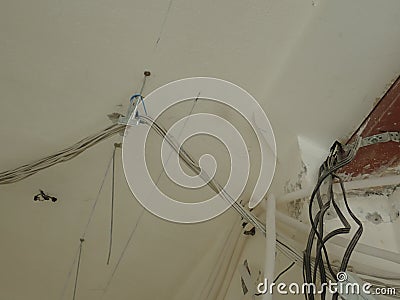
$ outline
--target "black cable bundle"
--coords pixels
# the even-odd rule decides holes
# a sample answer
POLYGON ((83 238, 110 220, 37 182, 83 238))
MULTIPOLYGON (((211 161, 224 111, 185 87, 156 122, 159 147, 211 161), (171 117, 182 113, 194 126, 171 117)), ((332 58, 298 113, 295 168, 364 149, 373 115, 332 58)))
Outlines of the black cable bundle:
MULTIPOLYGON (((335 199, 335 195, 333 191, 333 183, 336 179, 339 182, 345 205, 348 213, 358 226, 357 230, 346 249, 338 271, 343 272, 346 270, 350 257, 363 231, 362 225, 360 221, 351 210, 348 204, 343 182, 341 178, 335 174, 336 171, 347 164, 352 161, 360 145, 361 139, 359 136, 354 144, 347 146, 343 146, 340 142, 335 142, 331 148, 329 156, 321 166, 319 170, 318 180, 310 199, 309 206, 309 215, 311 226, 312 227, 308 238, 307 246, 304 252, 303 269, 304 282, 308 284, 313 284, 317 287, 317 276, 319 272, 319 283, 321 286, 321 299, 325 299, 326 295, 326 285, 321 285, 327 282, 327 278, 336 280, 336 274, 330 262, 326 246, 326 242, 333 237, 339 235, 348 234, 351 228, 350 224, 340 209, 335 199), (339 218, 343 226, 324 235, 324 218, 326 213, 332 205, 339 218), (321 188, 324 183, 328 183, 327 198, 325 202, 321 196, 321 188), (315 260, 312 264, 312 255, 315 236, 317 239, 315 250, 315 260), (313 206, 316 201, 318 205, 319 210, 313 217, 313 206)), ((309 289, 309 293, 305 295, 306 299, 314 300, 314 293, 309 289)), ((338 299, 338 294, 333 294, 333 299, 338 299)))

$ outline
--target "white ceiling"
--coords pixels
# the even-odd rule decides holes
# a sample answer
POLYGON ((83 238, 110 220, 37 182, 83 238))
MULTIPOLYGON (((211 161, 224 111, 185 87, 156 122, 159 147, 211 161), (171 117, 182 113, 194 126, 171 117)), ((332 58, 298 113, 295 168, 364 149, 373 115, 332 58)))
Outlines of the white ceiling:
MULTIPOLYGON (((303 136, 327 148, 335 138, 344 138, 357 127, 374 103, 400 71, 400 2, 396 0, 312 1, 279 0, 211 1, 178 0, 52 1, 2 0, 0 12, 1 151, 0 170, 10 169, 52 153, 110 124, 106 115, 112 112, 124 112, 130 95, 140 88, 144 69, 153 72, 145 87, 145 94, 170 81, 191 76, 210 76, 232 81, 249 91, 263 106, 274 128, 278 146, 278 176, 284 176, 297 136, 303 136)), ((67 163, 53 167, 19 183, 0 187, 0 236, 2 240, 0 254, 0 298, 13 300, 26 299, 60 299, 81 235, 112 151, 112 143, 120 139, 115 137, 67 163), (57 204, 32 202, 32 197, 40 188, 57 195, 60 200, 57 204)), ((115 236, 111 265, 106 267, 110 195, 109 179, 106 184, 88 232, 83 252, 78 299, 192 299, 179 292, 189 279, 197 282, 199 291, 205 282, 236 216, 231 211, 207 223, 184 226, 163 221, 146 212, 107 291, 102 291, 142 209, 127 188, 120 163, 118 165, 115 236)), ((65 299, 71 299, 72 281, 68 281, 65 299)), ((274 186, 277 191, 283 191, 278 177, 274 186)))

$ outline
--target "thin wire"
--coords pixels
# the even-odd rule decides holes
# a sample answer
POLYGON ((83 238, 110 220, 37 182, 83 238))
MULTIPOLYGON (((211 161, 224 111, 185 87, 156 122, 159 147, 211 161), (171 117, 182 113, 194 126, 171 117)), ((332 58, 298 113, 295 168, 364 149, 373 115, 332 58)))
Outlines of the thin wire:
MULTIPOLYGON (((87 138, 68 148, 53 155, 29 165, 25 165, 16 169, 0 173, 0 184, 4 184, 19 181, 41 170, 49 167, 57 163, 72 159, 87 149, 93 146, 103 140, 123 130, 126 126, 112 126, 97 134, 87 138)), ((216 182, 210 182, 210 186, 224 198, 231 202, 234 209, 253 225, 260 229, 262 233, 266 234, 266 229, 264 224, 260 221, 251 213, 247 211, 239 204, 235 203, 230 195, 216 182)), ((282 241, 278 235, 277 240, 277 247, 286 257, 301 263, 303 259, 297 250, 282 241)), ((188 153, 183 149, 177 148, 182 159, 197 172, 198 168, 188 153)), ((113 277, 132 238, 136 230, 138 224, 144 212, 143 210, 123 252, 118 261, 118 264, 114 270, 113 277)), ((97 199, 93 206, 91 214, 84 232, 85 235, 91 220, 97 201, 97 199)), ((157 131, 162 128, 152 121, 147 123, 157 131)), ((319 242, 324 242, 324 239, 316 233, 319 242)), ((159 131, 161 135, 168 139, 168 135, 165 136, 165 132, 159 131)), ((309 264, 312 268, 315 263, 311 260, 309 264)), ((312 224, 313 229, 316 229, 316 224, 312 224)), ((353 249, 354 241, 349 249, 353 249)), ((331 278, 329 272, 326 277, 331 278)), ((326 251, 323 243, 322 249, 326 251)), ((174 143, 169 141, 172 147, 174 143)), ((71 272, 68 276, 68 281, 70 276, 71 272)), ((75 264, 76 256, 73 264, 75 264)), ((108 281, 111 282, 112 278, 108 281)), ((99 194, 102 188, 101 186, 99 194)), ((104 177, 102 186, 104 182, 104 177)))
POLYGON ((107 265, 109 265, 112 250, 113 232, 114 214, 114 210, 115 190, 115 159, 116 145, 114 145, 114 147, 112 159, 112 183, 111 202, 111 208, 110 225, 109 244, 109 248, 107 261, 107 265))
POLYGON ((83 239, 85 237, 89 226, 91 222, 99 199, 104 186, 105 181, 109 172, 110 167, 113 160, 114 153, 112 155, 107 166, 106 172, 105 173, 102 179, 102 181, 97 194, 94 202, 87 222, 82 235, 83 239))
POLYGON ((80 240, 79 254, 78 257, 78 261, 77 265, 75 281, 74 285, 73 298, 71 299, 75 300, 76 296, 76 295, 78 280, 80 265, 82 249, 82 247, 84 240, 82 237, 80 240))
MULTIPOLYGON (((91 209, 88 219, 82 234, 82 238, 85 238, 88 228, 91 222, 93 216, 104 185, 106 179, 110 168, 113 157, 112 155, 110 160, 108 164, 100 186, 94 202, 91 209)), ((79 254, 79 250, 80 246, 78 246, 72 263, 69 269, 69 271, 64 284, 63 291, 62 291, 60 299, 64 299, 64 296, 67 289, 68 283, 72 275, 73 267, 75 264, 77 260, 77 258, 79 254)))
POLYGON ((274 280, 274 283, 276 283, 279 278, 292 268, 295 264, 294 260, 289 266, 278 274, 274 280))
MULTIPOLYGON (((206 288, 211 280, 217 276, 218 275, 219 267, 223 262, 225 258, 227 255, 228 250, 227 246, 228 246, 230 240, 235 238, 236 237, 235 236, 232 237, 235 227, 236 229, 237 221, 240 219, 235 219, 227 237, 224 240, 222 249, 218 256, 217 261, 217 263, 211 271, 199 295, 198 299, 201 298, 204 293, 206 288), (217 275, 213 275, 216 273, 217 271, 217 275)), ((215 283, 215 280, 209 290, 205 299, 208 299, 210 293, 215 283)), ((242 231, 238 231, 239 235, 237 237, 240 237, 242 231)), ((236 217, 239 218, 239 216, 236 217)))
MULTIPOLYGON (((82 140, 68 148, 30 164, 24 165, 13 170, 0 172, 0 184, 6 184, 16 182, 32 175, 41 170, 45 169, 54 165, 71 159, 100 142, 124 130, 126 126, 120 125, 112 125, 96 134, 82 140)), ((265 236, 266 230, 265 225, 252 214, 244 209, 241 205, 234 202, 233 207, 247 220, 262 231, 265 236)), ((277 246, 279 250, 289 258, 299 261, 303 260, 299 252, 281 241, 277 238, 278 242, 277 246)), ((110 166, 109 164, 104 178, 93 206, 87 223, 84 230, 82 237, 85 236, 95 210, 95 208, 110 166)), ((211 187, 217 192, 221 193, 224 198, 231 198, 227 192, 216 183, 209 182, 211 187)), ((194 161, 184 150, 180 151, 185 159, 187 164, 192 165, 194 161)), ((311 223, 319 242, 324 242, 323 238, 319 235, 313 219, 311 223)), ((348 249, 353 249, 356 238, 355 238, 348 249)), ((150 122, 150 126, 157 125, 155 122, 150 122)), ((347 265, 347 255, 343 265, 347 265)), ((73 272, 69 272, 67 283, 72 273, 73 272)), ((72 266, 76 263, 76 255, 72 266)), ((143 213, 143 210, 138 220, 139 221, 143 213)), ((322 249, 326 251, 323 244, 322 249)), ((311 260, 310 265, 314 264, 311 260)), ((122 258, 120 256, 119 262, 122 258)), ((194 169, 197 171, 197 167, 194 169)))
MULTIPOLYGON (((257 228, 266 236, 266 228, 265 224, 256 217, 250 212, 246 210, 243 206, 235 201, 214 179, 204 178, 205 182, 217 193, 224 199, 229 202, 236 211, 246 220, 257 228)), ((177 146, 170 135, 168 135, 167 131, 164 129, 149 117, 147 116, 141 116, 141 121, 145 124, 149 125, 154 130, 162 137, 165 138, 172 148, 178 153, 180 157, 185 163, 189 167, 197 174, 200 174, 200 169, 194 159, 187 153, 183 147, 177 146)), ((281 237, 277 236, 277 249, 290 259, 296 262, 303 263, 303 258, 300 252, 296 250, 283 241, 281 237)), ((311 261, 311 265, 313 264, 311 261)))
POLYGON ((139 92, 139 93, 142 97, 143 93, 145 86, 148 75, 147 77, 145 74, 141 88, 139 92))
POLYGON ((186 151, 183 146, 179 146, 175 141, 173 137, 168 134, 166 130, 159 125, 148 116, 141 116, 140 119, 142 122, 148 125, 153 129, 163 138, 164 138, 185 163, 194 173, 199 174, 209 187, 219 195, 233 207, 244 219, 251 223, 257 228, 265 235, 266 233, 265 225, 252 214, 245 209, 232 198, 224 189, 221 185, 212 178, 206 174, 206 172, 201 173, 201 168, 193 158, 186 151))
MULTIPOLYGON (((77 143, 69 147, 54 154, 29 164, 24 165, 15 169, 2 172, 0 172, 0 184, 7 184, 19 181, 34 174, 39 171, 50 167, 54 165, 74 158, 91 147, 108 138, 124 130, 126 126, 114 124, 93 135, 83 139, 77 143)), ((266 230, 265 225, 250 213, 245 210, 241 205, 234 203, 233 206, 244 218, 261 230, 265 234, 266 230)), ((95 201, 93 205, 86 225, 83 231, 82 238, 85 237, 93 216, 110 167, 111 161, 110 161, 95 201)), ((282 247, 290 255, 298 256, 298 253, 286 245, 282 244, 278 244, 278 247, 282 247)), ((218 184, 213 184, 213 189, 223 195, 223 198, 230 197, 218 184)), ((183 150, 180 152, 185 156, 186 162, 193 167, 194 162, 188 154, 183 150)), ((76 254, 70 271, 67 278, 66 286, 72 274, 72 268, 76 261, 78 253, 76 254)), ((153 125, 153 122, 149 122, 149 125, 153 125)), ((63 298, 65 291, 63 291, 62 298, 63 298)), ((194 108, 193 106, 191 112, 194 108)))
MULTIPOLYGON (((142 207, 142 210, 132 231, 123 250, 120 255, 118 259, 117 263, 114 268, 111 276, 107 283, 104 292, 103 296, 104 295, 113 279, 116 272, 118 268, 133 237, 144 213, 144 209, 142 207)), ((192 114, 200 94, 200 92, 199 92, 189 112, 188 117, 192 114)), ((157 185, 159 182, 163 173, 165 172, 164 169, 160 172, 155 184, 157 185)), ((187 124, 185 122, 183 127, 187 124)), ((183 130, 183 128, 182 129, 180 133, 181 134, 183 130)), ((168 159, 170 158, 169 156, 168 159)))
MULTIPOLYGON (((187 116, 191 116, 197 103, 198 99, 200 95, 200 91, 197 96, 194 100, 193 104, 187 116)), ((184 128, 187 124, 189 118, 186 118, 182 127, 178 135, 178 140, 182 133, 184 128)), ((158 177, 157 176, 156 185, 157 185, 161 177, 165 172, 164 169, 162 169, 158 177)), ((172 152, 170 152, 166 160, 166 163, 167 165, 172 155, 172 152)), ((156 124, 155 120, 153 123, 156 124)), ((166 133, 165 136, 163 137, 166 137, 166 133)))
POLYGON ((142 208, 141 212, 137 219, 132 231, 118 259, 116 264, 113 269, 111 276, 107 282, 106 287, 104 288, 103 297, 104 295, 108 289, 109 286, 112 281, 121 262, 130 243, 135 233, 143 215, 145 210, 146 209, 142 208))
POLYGON ((158 37, 155 44, 155 47, 156 49, 161 39, 162 33, 163 35, 164 28, 166 23, 172 6, 173 0, 170 0, 167 10, 164 16, 163 22, 162 23, 161 28, 159 32, 158 37))
POLYGON ((73 269, 74 266, 77 260, 79 254, 80 246, 81 245, 79 245, 76 250, 73 261, 69 269, 69 271, 66 279, 64 284, 63 291, 62 291, 60 299, 64 299, 65 292, 66 292, 69 280, 72 275, 73 269))

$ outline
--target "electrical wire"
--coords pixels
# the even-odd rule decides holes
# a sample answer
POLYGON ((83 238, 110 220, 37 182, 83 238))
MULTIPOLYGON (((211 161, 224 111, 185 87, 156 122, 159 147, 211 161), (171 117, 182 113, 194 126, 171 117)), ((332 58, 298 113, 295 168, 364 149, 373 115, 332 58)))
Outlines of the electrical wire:
MULTIPOLYGON (((220 195, 224 199, 229 202, 236 211, 246 220, 261 231, 266 236, 266 229, 264 224, 255 216, 234 200, 215 179, 211 178, 205 172, 201 173, 201 168, 185 149, 184 147, 178 145, 174 138, 167 132, 168 131, 148 116, 141 116, 137 116, 141 124, 145 124, 149 126, 167 142, 189 168, 196 174, 202 176, 202 178, 213 191, 220 195)), ((139 216, 137 221, 120 255, 109 279, 104 290, 104 295, 113 279, 125 253, 133 237, 139 223, 144 213, 144 208, 139 216)), ((288 245, 281 241, 278 241, 277 245, 277 249, 283 251, 287 256, 295 261, 302 261, 301 255, 288 245)), ((197 99, 197 97, 191 111, 192 112, 197 99)))
MULTIPOLYGON (((130 235, 118 259, 117 263, 114 267, 111 275, 107 282, 103 295, 105 294, 109 286, 113 279, 118 268, 133 237, 139 224, 144 213, 144 209, 143 208, 130 235)), ((188 115, 190 116, 192 114, 197 103, 198 98, 200 94, 200 92, 194 101, 188 115)), ((139 96, 141 97, 141 102, 145 109, 145 106, 144 100, 141 94, 136 94, 131 97, 131 104, 133 99, 139 96)), ((158 176, 155 184, 157 185, 165 171, 163 169, 158 176)), ((167 159, 167 163, 168 162, 170 158, 172 153, 171 152, 167 159)), ((141 91, 143 89, 145 82, 146 77, 145 77, 141 91)), ((139 114, 136 114, 135 117, 139 119, 139 114)), ((134 112, 137 108, 137 104, 134 110, 134 112)), ((147 111, 145 110, 145 114, 147 115, 147 111)), ((183 128, 186 124, 185 122, 183 128)), ((158 127, 161 128, 161 126, 158 127)))
POLYGON ((65 293, 67 289, 69 280, 71 277, 73 272, 73 268, 75 265, 77 261, 79 255, 80 249, 80 243, 79 246, 77 248, 76 252, 74 256, 74 258, 70 267, 65 281, 63 287, 62 294, 61 292, 60 300, 63 300, 64 298, 65 293))
POLYGON ((112 188, 111 195, 111 207, 110 224, 109 243, 109 248, 107 260, 107 266, 110 262, 111 254, 112 250, 113 234, 114 214, 114 210, 115 190, 115 160, 116 144, 114 144, 114 147, 112 159, 112 181, 111 190, 112 188))
MULTIPOLYGON (((304 251, 303 272, 304 282, 317 284, 317 274, 319 274, 319 281, 323 289, 321 295, 321 299, 325 299, 326 295, 326 286, 322 284, 327 283, 327 273, 336 280, 336 274, 330 262, 327 249, 325 245, 328 240, 338 235, 350 233, 351 226, 341 211, 335 200, 335 196, 333 190, 333 181, 338 180, 340 184, 344 202, 348 213, 357 224, 359 228, 352 238, 343 256, 339 270, 341 272, 345 271, 351 255, 362 233, 362 224, 353 213, 348 204, 343 183, 340 177, 335 174, 335 171, 352 161, 361 143, 361 137, 357 135, 356 142, 346 147, 336 141, 331 148, 330 154, 320 168, 317 183, 310 198, 309 207, 309 216, 311 228, 307 243, 306 250, 304 251), (332 204, 343 226, 336 229, 324 235, 324 220, 325 214, 332 204), (320 191, 322 184, 328 181, 327 201, 323 202, 320 191), (312 251, 315 236, 317 239, 315 261, 314 265, 311 264, 312 258, 312 251), (316 198, 319 210, 313 218, 313 205, 316 198)), ((306 299, 314 299, 313 293, 309 293, 305 295, 306 299)), ((333 299, 338 299, 338 293, 333 295, 333 299)))
MULTIPOLYGON (((67 161, 77 156, 86 150, 104 140, 116 134, 121 132, 125 129, 125 125, 114 124, 99 132, 82 140, 75 144, 61 151, 32 163, 18 167, 18 168, 0 173, 0 184, 7 184, 17 182, 30 176, 31 176, 39 171, 50 167, 56 164, 67 161)), ((196 173, 201 171, 200 168, 190 155, 175 142, 171 136, 167 133, 165 129, 155 122, 150 117, 144 116, 140 116, 141 121, 149 125, 158 133, 165 138, 174 150, 177 151, 180 156, 189 167, 196 173)), ((212 189, 217 193, 220 193, 223 198, 231 203, 236 210, 248 221, 265 234, 265 225, 259 220, 234 201, 219 184, 212 179, 209 184, 212 189)), ((209 181, 209 176, 203 174, 203 176, 207 176, 208 178, 203 178, 207 181, 209 181)))
POLYGON ((80 243, 78 259, 76 273, 74 285, 73 296, 73 298, 71 299, 75 300, 76 296, 77 287, 78 281, 79 272, 80 268, 81 257, 83 244, 84 240, 82 237, 80 240, 80 243))
MULTIPOLYGON (((114 124, 97 133, 85 138, 71 146, 54 154, 36 161, 8 171, 0 172, 0 184, 8 184, 17 182, 35 174, 40 171, 60 163, 67 161, 76 157, 86 150, 111 137, 118 133, 124 132, 125 125, 114 124)), ((220 184, 213 179, 209 181, 209 176, 203 173, 204 179, 214 191, 231 204, 234 209, 248 222, 258 229, 265 237, 266 233, 265 224, 240 204, 235 201, 223 188, 220 184)), ((179 147, 172 137, 168 134, 164 128, 155 122, 150 117, 140 116, 141 120, 150 126, 159 134, 166 139, 170 145, 190 168, 195 173, 200 174, 201 169, 194 160, 183 147, 179 147)), ((97 205, 99 197, 103 188, 113 158, 111 158, 97 195, 93 205, 85 227, 81 238, 85 237, 97 205)), ((302 261, 301 254, 296 250, 292 248, 284 242, 280 241, 278 237, 277 249, 281 251, 289 258, 298 261, 302 261)), ((70 271, 66 281, 67 283, 71 275, 70 271)), ((65 291, 65 287, 61 297, 63 298, 65 291)), ((74 260, 72 265, 76 264, 74 260)), ((121 262, 119 258, 118 264, 121 262)))
MULTIPOLYGON (((317 273, 322 280, 330 279, 335 280, 335 274, 330 263, 327 250, 325 246, 326 241, 336 235, 348 233, 347 224, 334 199, 332 191, 329 194, 331 199, 330 203, 322 203, 320 189, 324 181, 328 178, 330 182, 330 191, 333 179, 339 180, 347 211, 359 227, 347 248, 339 270, 345 270, 352 252, 362 233, 362 224, 351 211, 346 198, 342 181, 334 172, 351 161, 354 157, 360 144, 360 139, 358 135, 356 141, 351 145, 343 146, 336 142, 331 149, 331 154, 324 163, 316 186, 312 194, 309 207, 311 230, 307 247, 303 254, 291 246, 281 235, 277 234, 277 250, 296 263, 302 263, 305 279, 314 281, 317 273), (334 230, 324 237, 322 233, 323 229, 323 218, 331 203, 345 227, 334 230), (311 254, 313 236, 317 236, 317 252, 314 260, 311 254), (316 197, 320 210, 315 217, 311 218, 314 199, 316 197), (348 156, 340 157, 344 149, 348 156), (327 267, 329 272, 324 272, 327 267)), ((55 165, 72 159, 79 155, 86 150, 118 133, 124 132, 126 125, 114 124, 97 133, 85 138, 73 145, 52 155, 17 168, 0 173, 0 184, 8 184, 17 182, 35 174, 40 171, 55 165)), ((141 121, 149 126, 165 139, 188 167, 197 174, 201 174, 211 189, 231 204, 233 208, 241 215, 243 219, 250 223, 265 236, 266 232, 265 224, 239 203, 234 200, 216 180, 203 173, 197 163, 184 148, 179 146, 163 127, 147 116, 139 116, 141 121)), ((114 152, 109 164, 92 208, 82 236, 84 238, 92 218, 112 160, 114 170, 114 152)), ((141 218, 144 211, 142 211, 123 252, 125 252, 141 218)), ((113 216, 110 225, 110 239, 109 258, 111 253, 113 216)), ((113 272, 113 277, 122 257, 122 253, 113 272)), ((70 270, 67 280, 72 275, 70 270)), ((113 198, 112 200, 112 216, 113 212, 113 198)), ((75 257, 73 265, 77 262, 75 257)), ((78 256, 81 251, 79 246, 78 256)), ((143 105, 144 100, 140 99, 143 105)))
POLYGON ((145 210, 144 208, 141 208, 141 211, 137 219, 129 237, 127 241, 124 246, 124 247, 113 269, 110 277, 107 281, 106 285, 103 291, 103 296, 104 296, 108 289, 113 279, 126 252, 132 239, 136 232, 139 224, 144 214, 145 210))
MULTIPOLYGON (((231 197, 215 179, 211 178, 204 172, 202 173, 200 168, 192 157, 188 153, 183 146, 179 146, 175 141, 173 137, 169 135, 165 129, 155 121, 147 116, 140 116, 140 121, 149 126, 159 134, 163 138, 167 141, 167 142, 189 168, 196 174, 201 174, 202 178, 213 191, 218 194, 224 199, 230 203, 232 208, 236 210, 242 217, 245 220, 251 224, 256 228, 266 237, 266 229, 265 224, 231 197)), ((278 234, 277 237, 277 249, 290 259, 301 264, 303 262, 303 258, 300 252, 293 248, 284 241, 282 239, 278 234)))
MULTIPOLYGON (((95 201, 94 201, 85 226, 82 234, 82 238, 85 238, 86 235, 90 224, 91 224, 92 219, 95 211, 102 191, 105 183, 105 181, 109 172, 113 157, 112 155, 107 165, 105 173, 103 177, 99 188, 96 196, 95 201)), ((73 268, 78 258, 79 253, 80 245, 79 245, 74 256, 73 262, 72 263, 69 269, 60 298, 61 300, 64 299, 64 296, 67 289, 68 283, 72 275, 73 268)))
POLYGON ((121 132, 125 129, 125 125, 114 124, 95 134, 85 138, 73 145, 63 150, 59 151, 54 154, 17 168, 16 169, 0 172, 0 185, 14 183, 33 175, 40 171, 60 163, 70 160, 74 158, 86 150, 92 147, 116 134, 121 132))
POLYGON ((292 262, 291 264, 278 274, 275 278, 273 282, 276 283, 281 276, 282 276, 292 268, 295 264, 295 262, 292 262))
POLYGON ((188 167, 196 174, 200 175, 212 190, 218 194, 224 199, 229 202, 236 211, 246 220, 252 224, 262 232, 266 235, 265 225, 256 217, 233 199, 215 179, 210 177, 206 172, 200 172, 202 171, 200 167, 197 163, 186 151, 183 146, 179 146, 178 144, 170 134, 168 134, 166 130, 156 122, 147 116, 140 116, 140 121, 143 123, 149 125, 153 129, 164 139, 165 139, 172 148, 179 156, 188 167))

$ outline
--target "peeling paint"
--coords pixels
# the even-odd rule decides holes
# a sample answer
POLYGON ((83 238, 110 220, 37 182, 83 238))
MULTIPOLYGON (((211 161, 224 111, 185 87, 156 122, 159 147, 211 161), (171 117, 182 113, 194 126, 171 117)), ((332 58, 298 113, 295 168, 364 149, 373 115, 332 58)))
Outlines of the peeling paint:
POLYGON ((294 182, 290 181, 292 180, 287 180, 284 187, 284 191, 285 193, 289 193, 293 192, 297 190, 301 190, 303 187, 302 182, 303 184, 304 179, 307 174, 307 168, 303 161, 302 164, 302 166, 300 171, 297 176, 297 180, 294 182))
POLYGON ((379 224, 383 222, 383 218, 382 217, 378 212, 374 212, 373 214, 369 213, 366 215, 366 219, 371 222, 375 224, 379 224))
POLYGON ((291 202, 287 205, 289 216, 293 217, 294 218, 299 219, 302 213, 306 200, 304 199, 300 199, 291 202))
POLYGON ((395 222, 398 218, 399 220, 400 214, 400 210, 396 209, 394 209, 389 212, 390 222, 395 222))

